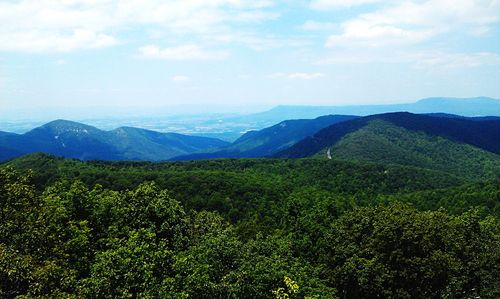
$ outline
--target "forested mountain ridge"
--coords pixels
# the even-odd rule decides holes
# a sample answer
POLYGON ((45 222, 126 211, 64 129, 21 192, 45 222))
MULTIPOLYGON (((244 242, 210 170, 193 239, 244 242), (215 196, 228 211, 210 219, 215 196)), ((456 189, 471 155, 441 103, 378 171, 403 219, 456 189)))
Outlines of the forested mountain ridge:
POLYGON ((265 157, 287 148, 306 137, 312 135, 323 128, 336 123, 357 118, 357 116, 343 115, 327 115, 312 119, 308 119, 286 120, 267 128, 257 131, 249 131, 243 135, 230 145, 221 148, 212 152, 204 153, 198 153, 174 158, 174 160, 189 160, 215 158, 240 158, 265 157))
MULTIPOLYGON (((345 126, 339 125, 334 128, 340 136, 345 133, 343 127, 348 126, 350 130, 356 130, 374 119, 384 119, 410 131, 422 131, 430 135, 442 136, 449 139, 473 145, 495 153, 500 150, 500 146, 493 136, 498 132, 500 118, 495 116, 483 117, 466 117, 452 114, 436 113, 419 116, 415 114, 397 112, 385 114, 368 116, 355 121, 358 117, 353 116, 333 115, 325 116, 314 119, 284 121, 276 125, 257 131, 250 131, 228 146, 208 152, 197 153, 184 156, 175 157, 171 160, 191 160, 221 158, 238 158, 263 157, 287 155, 287 149, 297 144, 303 138, 311 137, 326 127, 341 123, 348 122, 345 126), (480 123, 468 126, 473 122, 480 123)), ((291 155, 286 157, 306 157, 318 149, 311 142, 310 148, 300 149, 301 155, 291 155)))
POLYGON ((456 141, 463 142, 500 155, 500 120, 496 119, 483 121, 474 121, 462 118, 438 117, 427 115, 414 114, 405 112, 397 112, 369 116, 332 125, 319 131, 311 137, 306 138, 290 148, 277 155, 285 157, 305 157, 316 153, 327 146, 335 144, 340 138, 365 126, 371 121, 377 119, 383 120, 412 131, 420 131, 432 136, 441 136, 456 141))
POLYGON ((500 129, 500 119, 478 121, 462 118, 439 117, 406 113, 390 113, 361 118, 336 124, 321 130, 316 134, 301 141, 275 156, 294 158, 312 156, 316 156, 325 158, 330 157, 340 159, 402 164, 450 172, 454 174, 466 173, 480 180, 485 174, 492 179, 500 175, 500 129))
MULTIPOLYGON (((170 174, 188 177, 193 174, 204 178, 199 185, 204 185, 206 181, 213 180, 217 181, 221 189, 225 186, 238 185, 246 180, 250 182, 256 179, 264 183, 260 186, 272 183, 268 187, 276 189, 278 185, 282 185, 284 189, 294 189, 310 186, 320 186, 331 191, 340 192, 337 188, 341 184, 344 191, 349 193, 354 190, 361 190, 365 193, 374 192, 382 193, 400 191, 420 190, 423 185, 434 188, 441 188, 459 185, 469 181, 466 176, 462 177, 436 171, 420 168, 395 165, 388 165, 373 163, 362 163, 332 160, 324 161, 317 159, 226 159, 191 161, 161 162, 117 161, 83 161, 75 159, 69 159, 38 153, 21 157, 4 163, 24 173, 30 169, 34 171, 33 181, 41 188, 60 179, 79 179, 90 185, 99 184, 112 189, 124 189, 135 186, 146 180, 154 180, 164 188, 181 188, 172 183, 165 184, 172 178, 170 174), (413 182, 407 183, 407 178, 412 178, 413 182), (231 183, 231 178, 238 179, 231 183)), ((195 193, 200 190, 190 190, 195 193)))
POLYGON ((43 152, 73 158, 85 160, 97 159, 106 160, 166 160, 175 156, 227 145, 227 142, 212 138, 182 135, 174 133, 161 133, 137 128, 123 127, 110 131, 104 131, 84 124, 63 120, 56 120, 21 135, 15 134, 0 134, 0 148, 5 148, 0 153, 0 161, 23 154, 38 152, 43 152))
POLYGON ((380 120, 373 120, 361 129, 346 135, 335 144, 319 154, 323 158, 328 155, 337 159, 378 162, 379 163, 394 163, 404 165, 409 165, 451 173, 459 176, 466 175, 472 179, 481 180, 487 177, 492 179, 500 176, 500 156, 465 143, 455 142, 439 136, 429 136, 424 133, 405 129, 388 122, 380 120))

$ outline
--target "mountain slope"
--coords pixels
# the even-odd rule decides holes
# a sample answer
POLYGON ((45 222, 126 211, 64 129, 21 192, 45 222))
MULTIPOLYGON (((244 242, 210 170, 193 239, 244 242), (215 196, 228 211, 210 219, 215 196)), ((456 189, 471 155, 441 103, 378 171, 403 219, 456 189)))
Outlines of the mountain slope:
POLYGON ((109 160, 120 160, 121 153, 115 147, 112 141, 113 137, 111 133, 107 131, 103 131, 91 126, 75 122, 63 120, 56 120, 34 129, 16 138, 25 145, 24 149, 29 152, 43 152, 72 158, 76 158, 84 160, 100 159, 109 160))
POLYGON ((357 116, 339 115, 328 115, 312 119, 286 120, 270 127, 257 131, 251 131, 246 133, 230 145, 216 151, 205 153, 200 153, 174 158, 177 160, 189 160, 213 158, 240 158, 263 157, 270 156, 291 146, 306 137, 312 135, 321 129, 333 124, 357 118, 357 116))
POLYGON ((122 127, 112 131, 116 146, 120 151, 124 153, 124 158, 130 160, 162 160, 166 157, 173 157, 208 149, 221 147, 228 144, 218 139, 185 135, 174 133, 161 133, 153 131, 129 127, 122 127), (157 157, 164 157, 160 159, 157 157))
POLYGON ((87 160, 165 160, 177 155, 182 155, 221 146, 227 145, 227 143, 217 139, 202 137, 197 137, 171 133, 162 133, 129 127, 119 128, 112 131, 104 131, 84 124, 62 120, 56 120, 21 135, 14 134, 0 135, 0 159, 9 159, 24 154, 36 152, 42 152, 72 158, 87 160))
POLYGON ((391 163, 414 166, 443 171, 463 176, 465 173, 470 179, 493 178, 500 174, 500 121, 496 120, 479 122, 460 118, 443 118, 405 113, 392 113, 366 117, 333 125, 320 131, 313 136, 305 139, 276 156, 294 158, 318 155, 347 160, 370 161, 384 163, 391 163))
POLYGON ((393 163, 407 165, 442 171, 455 174, 467 174, 468 178, 479 179, 485 177, 494 178, 498 172, 500 165, 499 156, 464 143, 458 143, 439 136, 431 136, 421 132, 411 131, 385 121, 373 120, 366 126, 357 131, 347 135, 330 148, 330 155, 338 159, 364 161, 376 161, 380 163, 393 163))
POLYGON ((6 160, 23 155, 23 152, 13 149, 6 147, 0 146, 0 161, 6 160))

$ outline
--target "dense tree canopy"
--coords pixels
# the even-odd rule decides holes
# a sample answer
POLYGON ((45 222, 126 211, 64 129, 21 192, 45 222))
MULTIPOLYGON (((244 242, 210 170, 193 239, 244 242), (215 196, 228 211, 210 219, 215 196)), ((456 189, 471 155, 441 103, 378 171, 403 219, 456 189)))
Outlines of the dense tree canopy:
POLYGON ((311 160, 229 160, 163 164, 83 162, 59 159, 43 156, 23 166, 23 161, 0 167, 0 297, 175 298, 473 298, 498 298, 500 294, 500 255, 499 182, 469 183, 459 178, 417 168, 311 160))

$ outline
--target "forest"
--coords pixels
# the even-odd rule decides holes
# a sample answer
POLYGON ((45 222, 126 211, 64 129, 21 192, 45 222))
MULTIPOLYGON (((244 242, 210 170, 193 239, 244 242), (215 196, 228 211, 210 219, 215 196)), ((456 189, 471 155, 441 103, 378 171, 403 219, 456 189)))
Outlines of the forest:
POLYGON ((315 159, 228 159, 166 163, 81 161, 35 153, 0 165, 0 298, 342 298, 499 298, 500 291, 500 180, 471 181, 467 178, 415 167, 315 159))

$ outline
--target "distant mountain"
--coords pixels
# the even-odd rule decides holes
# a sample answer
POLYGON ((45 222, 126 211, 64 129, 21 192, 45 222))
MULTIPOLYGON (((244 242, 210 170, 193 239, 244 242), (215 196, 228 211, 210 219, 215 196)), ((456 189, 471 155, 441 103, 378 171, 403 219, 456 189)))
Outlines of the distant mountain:
POLYGON ((312 135, 321 129, 336 123, 353 119, 358 118, 357 116, 341 115, 329 115, 311 119, 286 120, 270 127, 257 131, 250 131, 246 133, 231 144, 219 150, 205 153, 198 153, 174 158, 174 160, 190 160, 214 158, 239 158, 262 157, 270 156, 277 152, 288 148, 297 142, 308 136, 312 135))
POLYGON ((4 160, 25 154, 36 152, 42 152, 72 158, 87 160, 149 160, 154 161, 170 159, 175 156, 188 154, 203 150, 203 151, 227 145, 228 143, 217 139, 204 137, 190 136, 173 133, 161 133, 147 130, 128 127, 123 127, 110 131, 105 131, 80 123, 63 120, 56 120, 21 135, 15 134, 0 134, 0 159, 4 160))
POLYGON ((336 114, 341 115, 355 115, 364 116, 383 113, 404 111, 414 113, 444 113, 465 116, 500 116, 500 99, 495 99, 486 97, 464 98, 456 98, 437 97, 423 99, 413 103, 381 105, 363 105, 341 106, 278 106, 268 111, 229 119, 225 121, 245 122, 249 122, 274 124, 287 119, 302 119, 313 118, 324 115, 336 114))
POLYGON ((360 118, 332 125, 321 130, 312 136, 304 139, 288 149, 278 153, 277 157, 297 158, 314 156, 348 160, 367 161, 408 165, 449 172, 460 176, 467 175, 472 178, 477 178, 486 176, 493 178, 500 175, 500 120, 486 120, 480 121, 463 118, 440 117, 407 113, 389 113, 360 118))
POLYGON ((456 98, 435 97, 423 99, 413 104, 406 104, 407 109, 402 109, 398 111, 406 111, 416 113, 428 113, 439 112, 459 115, 464 116, 500 116, 500 100, 487 97, 463 98, 456 98))
POLYGON ((445 113, 426 113, 425 115, 437 117, 446 118, 453 118, 466 119, 474 121, 485 121, 496 120, 500 120, 500 116, 487 116, 467 117, 453 114, 445 113))
POLYGON ((161 133, 153 131, 129 127, 122 127, 112 131, 115 135, 119 136, 116 140, 116 144, 118 148, 128 153, 125 158, 133 160, 149 160, 154 161, 159 160, 163 160, 167 157, 172 157, 200 151, 204 151, 224 146, 230 143, 214 138, 192 136, 174 133, 161 133))

